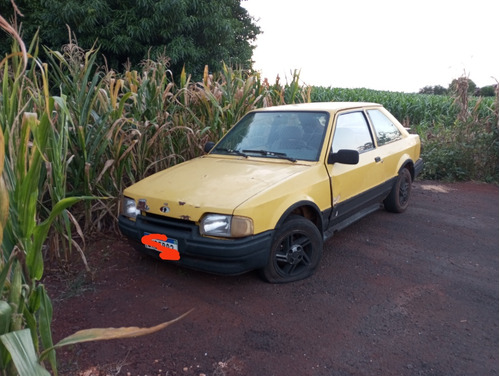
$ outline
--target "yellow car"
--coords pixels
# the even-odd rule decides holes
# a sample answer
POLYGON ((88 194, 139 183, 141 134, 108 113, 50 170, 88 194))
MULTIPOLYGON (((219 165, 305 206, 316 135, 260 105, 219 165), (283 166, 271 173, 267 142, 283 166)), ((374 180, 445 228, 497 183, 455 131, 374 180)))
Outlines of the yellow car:
POLYGON ((217 144, 208 143, 205 148, 207 154, 157 173, 125 189, 119 223, 121 231, 140 251, 193 269, 220 274, 233 275, 259 269, 266 280, 275 283, 295 281, 310 276, 320 262, 324 240, 334 233, 384 205, 388 211, 403 212, 408 206, 413 181, 422 169, 419 136, 410 134, 381 104, 333 102, 290 105, 265 108, 248 112, 217 144))

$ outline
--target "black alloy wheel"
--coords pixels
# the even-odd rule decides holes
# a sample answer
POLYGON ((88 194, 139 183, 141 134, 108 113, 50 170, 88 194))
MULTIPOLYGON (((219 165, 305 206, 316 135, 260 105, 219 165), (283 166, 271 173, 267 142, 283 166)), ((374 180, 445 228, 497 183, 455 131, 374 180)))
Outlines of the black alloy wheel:
POLYGON ((317 227, 310 221, 300 216, 294 215, 287 220, 276 232, 272 245, 270 255, 267 266, 262 271, 263 277, 268 281, 272 283, 285 283, 300 280, 309 277, 315 270, 321 258, 323 247, 323 242, 322 237, 317 227))

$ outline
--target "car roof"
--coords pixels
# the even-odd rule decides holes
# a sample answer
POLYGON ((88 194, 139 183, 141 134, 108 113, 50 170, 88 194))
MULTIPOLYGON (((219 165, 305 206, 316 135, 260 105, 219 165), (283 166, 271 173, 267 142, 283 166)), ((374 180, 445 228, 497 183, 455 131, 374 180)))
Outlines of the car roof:
POLYGON ((366 107, 382 107, 381 104, 366 102, 315 102, 313 103, 305 103, 284 105, 261 108, 257 109, 256 111, 321 111, 337 112, 337 111, 349 109, 356 109, 366 107))

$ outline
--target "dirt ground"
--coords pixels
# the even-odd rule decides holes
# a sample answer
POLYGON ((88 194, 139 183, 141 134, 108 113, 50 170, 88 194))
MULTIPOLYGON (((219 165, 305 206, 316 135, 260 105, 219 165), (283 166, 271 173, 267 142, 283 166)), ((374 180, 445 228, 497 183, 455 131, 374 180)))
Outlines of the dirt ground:
POLYGON ((220 277, 180 268, 164 262, 143 257, 117 235, 87 244, 87 254, 93 274, 84 273, 81 261, 73 262, 66 274, 52 267, 48 269, 44 280, 54 303, 53 335, 55 342, 78 330, 95 327, 152 326, 172 319, 193 308, 190 315, 162 331, 145 337, 82 344, 58 350, 60 375, 152 375, 265 375, 304 375, 319 376, 372 375, 499 375, 498 340, 499 193, 496 185, 468 183, 448 184, 421 181, 414 184, 412 203, 405 214, 392 214, 381 210, 340 232, 326 242, 322 261, 316 273, 309 279, 285 285, 274 285, 263 282, 255 272, 235 277, 220 277))

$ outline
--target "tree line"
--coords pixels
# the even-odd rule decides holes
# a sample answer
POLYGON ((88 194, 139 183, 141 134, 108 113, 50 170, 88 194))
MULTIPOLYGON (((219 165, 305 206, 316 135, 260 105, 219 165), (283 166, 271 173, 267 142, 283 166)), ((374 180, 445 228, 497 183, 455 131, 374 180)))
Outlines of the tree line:
MULTIPOLYGON (((99 48, 101 63, 117 71, 122 71, 124 65, 136 67, 146 59, 165 59, 175 76, 181 73, 183 67, 196 78, 201 77, 206 64, 215 71, 220 70, 223 62, 229 65, 249 69, 252 65, 253 42, 261 31, 239 0, 85 0, 0 0, 0 14, 14 24, 22 23, 21 34, 24 41, 30 41, 38 33, 40 44, 56 51, 73 40, 75 44, 87 50, 94 46, 99 48)), ((12 40, 8 38, 0 38, 0 53, 4 56, 11 51, 12 40)))
MULTIPOLYGON (((458 79, 455 79, 449 84, 448 89, 440 85, 429 85, 424 87, 419 90, 419 94, 444 95, 452 95, 456 93, 457 89, 458 79)), ((496 93, 496 88, 498 84, 494 85, 490 85, 482 87, 478 87, 471 79, 468 79, 468 94, 470 95, 486 97, 495 97, 496 93)))

